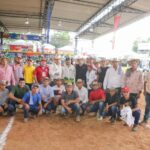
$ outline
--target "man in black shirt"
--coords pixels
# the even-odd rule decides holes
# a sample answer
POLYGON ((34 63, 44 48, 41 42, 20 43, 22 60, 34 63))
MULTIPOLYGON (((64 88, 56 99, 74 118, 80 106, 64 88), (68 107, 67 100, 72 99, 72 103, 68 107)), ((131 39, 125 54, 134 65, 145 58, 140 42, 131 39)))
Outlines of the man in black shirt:
POLYGON ((108 68, 106 65, 106 60, 103 58, 101 61, 100 65, 101 65, 100 69, 98 73, 99 78, 99 82, 102 83, 102 87, 103 87, 104 77, 105 79, 106 72, 108 68))
POLYGON ((84 64, 84 62, 83 58, 79 57, 78 60, 78 64, 76 66, 76 82, 78 79, 82 79, 84 82, 85 85, 86 83, 86 78, 87 66, 88 65, 84 64))
POLYGON ((115 123, 117 115, 118 107, 117 107, 119 100, 119 98, 115 88, 114 89, 113 87, 109 89, 109 93, 106 94, 106 103, 105 101, 106 105, 106 109, 105 110, 107 114, 111 116, 111 120, 110 118, 111 123, 115 123))
POLYGON ((130 106, 130 107, 132 110, 132 114, 135 119, 133 128, 131 129, 134 131, 138 130, 137 129, 137 125, 138 127, 141 112, 139 108, 138 107, 137 101, 136 98, 129 93, 129 89, 128 87, 124 87, 122 90, 122 94, 123 94, 122 98, 120 100, 120 105, 121 109, 124 105, 124 107, 129 106, 130 106))

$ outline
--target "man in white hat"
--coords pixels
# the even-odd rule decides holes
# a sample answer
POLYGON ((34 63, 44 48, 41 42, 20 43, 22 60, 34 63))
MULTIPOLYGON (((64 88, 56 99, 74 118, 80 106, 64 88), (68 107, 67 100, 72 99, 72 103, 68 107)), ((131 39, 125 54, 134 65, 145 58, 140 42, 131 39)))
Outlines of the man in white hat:
POLYGON ((62 77, 66 82, 70 80, 73 82, 75 81, 76 72, 75 68, 71 63, 71 58, 67 57, 65 63, 65 64, 62 70, 63 70, 62 73, 62 77))
POLYGON ((87 65, 85 64, 84 63, 83 57, 79 56, 77 60, 78 62, 78 64, 76 66, 76 82, 78 79, 82 79, 85 85, 86 81, 86 75, 87 69, 87 65))
POLYGON ((103 88, 106 89, 104 90, 109 89, 112 87, 116 88, 118 90, 118 94, 120 95, 121 87, 125 86, 124 85, 124 74, 120 64, 119 65, 119 60, 117 59, 113 59, 112 61, 112 65, 109 69, 108 68, 104 79, 103 88))
POLYGON ((129 87, 131 95, 136 97, 137 98, 139 97, 141 92, 143 88, 143 79, 141 71, 138 70, 138 66, 139 60, 137 59, 132 59, 128 62, 131 67, 128 69, 127 70, 125 74, 125 85, 129 87))
POLYGON ((59 55, 55 55, 53 63, 51 64, 49 68, 49 72, 51 79, 52 82, 54 79, 61 78, 62 76, 62 70, 61 61, 60 63, 61 57, 59 55))

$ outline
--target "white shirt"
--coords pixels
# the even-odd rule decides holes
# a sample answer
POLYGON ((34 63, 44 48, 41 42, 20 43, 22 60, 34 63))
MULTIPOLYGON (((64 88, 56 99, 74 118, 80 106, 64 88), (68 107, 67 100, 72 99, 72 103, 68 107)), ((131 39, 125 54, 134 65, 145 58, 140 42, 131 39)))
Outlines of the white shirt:
POLYGON ((93 70, 89 71, 91 72, 87 71, 86 74, 86 78, 87 88, 90 89, 91 89, 91 85, 93 81, 97 79, 97 76, 95 71, 93 70))
POLYGON ((75 72, 75 67, 72 65, 69 66, 65 65, 62 70, 64 70, 62 72, 62 76, 63 78, 74 79, 75 81, 76 70, 75 72))
POLYGON ((103 85, 104 89, 108 89, 112 87, 117 88, 123 87, 124 85, 124 74, 121 68, 119 66, 116 70, 112 67, 108 68, 108 69, 105 76, 103 85))
POLYGON ((45 97, 44 101, 47 102, 48 102, 48 100, 52 97, 54 97, 54 92, 52 87, 48 85, 48 86, 45 87, 42 83, 39 88, 39 92, 42 97, 45 97))
POLYGON ((60 65, 56 65, 58 64, 54 63, 50 65, 49 68, 49 73, 52 81, 53 80, 59 78, 63 77, 62 76, 62 66, 60 65))
POLYGON ((74 90, 78 93, 80 101, 83 103, 87 103, 88 101, 88 92, 87 88, 83 87, 80 89, 76 86, 75 86, 74 90))
POLYGON ((61 93, 65 91, 65 86, 63 85, 62 84, 59 88, 56 84, 54 87, 53 85, 53 91, 56 92, 54 91, 59 91, 61 93))

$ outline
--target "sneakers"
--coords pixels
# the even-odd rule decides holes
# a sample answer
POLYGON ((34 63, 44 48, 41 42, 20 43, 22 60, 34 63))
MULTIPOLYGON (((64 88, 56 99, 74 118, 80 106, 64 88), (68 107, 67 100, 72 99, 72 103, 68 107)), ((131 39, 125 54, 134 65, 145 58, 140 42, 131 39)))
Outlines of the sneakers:
POLYGON ((113 118, 109 121, 113 124, 115 124, 116 120, 113 118))
POLYGON ((137 127, 137 125, 135 125, 132 127, 132 131, 135 132, 138 130, 137 127))
POLYGON ((104 117, 100 116, 98 117, 97 118, 98 122, 99 121, 103 120, 103 118, 104 117))
POLYGON ((24 118, 24 122, 27 123, 28 122, 28 118, 24 118))
POLYGON ((80 116, 76 116, 76 122, 80 122, 81 118, 80 120, 80 116))

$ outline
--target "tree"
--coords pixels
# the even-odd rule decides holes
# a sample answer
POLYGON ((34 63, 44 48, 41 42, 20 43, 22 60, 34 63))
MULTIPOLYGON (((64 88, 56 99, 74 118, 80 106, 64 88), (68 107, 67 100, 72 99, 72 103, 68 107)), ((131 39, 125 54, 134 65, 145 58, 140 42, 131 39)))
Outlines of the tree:
POLYGON ((62 47, 71 43, 70 37, 68 32, 55 32, 51 37, 50 45, 51 43, 54 47, 55 46, 56 49, 62 47))
POLYGON ((133 44, 132 50, 135 52, 139 51, 138 50, 138 45, 139 41, 137 39, 133 44))

